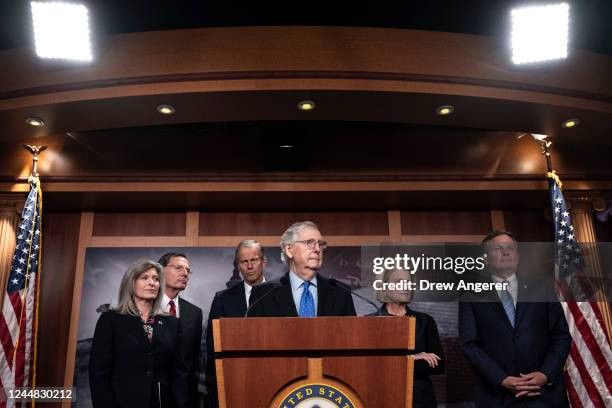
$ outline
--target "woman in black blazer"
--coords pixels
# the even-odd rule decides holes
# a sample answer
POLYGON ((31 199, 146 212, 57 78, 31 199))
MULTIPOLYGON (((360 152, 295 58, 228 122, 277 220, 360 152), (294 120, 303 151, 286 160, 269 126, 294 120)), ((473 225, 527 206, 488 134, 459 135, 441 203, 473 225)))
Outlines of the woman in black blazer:
POLYGON ((102 314, 97 322, 90 355, 89 370, 92 403, 94 408, 183 408, 187 402, 187 367, 183 357, 180 326, 177 318, 163 314, 160 308, 164 284, 163 269, 158 263, 151 261, 138 261, 130 266, 124 275, 120 284, 118 304, 115 308, 102 314))
MULTIPOLYGON (((411 292, 407 290, 382 290, 377 292, 377 297, 383 304, 379 311, 368 316, 406 316, 415 317, 416 321, 415 346, 414 354, 411 355, 414 360, 413 408, 433 408, 437 406, 433 384, 428 376, 444 373, 445 358, 435 320, 428 314, 411 310, 408 306, 412 296, 411 292)), ((411 281, 410 272, 400 269, 392 269, 383 271, 382 283, 396 283, 404 280, 411 281)))

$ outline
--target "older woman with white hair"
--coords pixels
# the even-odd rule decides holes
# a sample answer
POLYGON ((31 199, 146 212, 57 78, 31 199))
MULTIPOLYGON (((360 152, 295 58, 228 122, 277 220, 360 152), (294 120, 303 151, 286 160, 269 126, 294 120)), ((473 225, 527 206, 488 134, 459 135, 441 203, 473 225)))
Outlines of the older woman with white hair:
POLYGON ((102 314, 97 322, 90 355, 89 370, 92 403, 94 408, 164 408, 169 407, 180 408, 186 406, 187 384, 187 367, 184 360, 181 342, 181 332, 178 319, 161 311, 164 281, 163 268, 156 261, 140 260, 129 266, 120 283, 118 303, 116 307, 102 314))
POLYGON ((253 288, 248 316, 275 317, 355 316, 355 310, 350 290, 335 280, 329 279, 317 272, 322 268, 324 251, 328 244, 324 239, 317 225, 310 221, 293 223, 283 234, 280 243, 282 260, 289 266, 289 271, 278 281, 263 284, 253 288))
MULTIPOLYGON (((413 408, 433 408, 437 407, 433 384, 428 376, 444 373, 445 357, 441 344, 437 327, 435 320, 428 314, 412 310, 408 305, 412 299, 412 293, 409 289, 384 290, 376 291, 378 300, 383 304, 379 311, 368 316, 401 316, 414 317, 416 321, 415 338, 415 351, 411 356, 414 360, 413 403, 413 408)), ((386 269, 382 275, 382 284, 395 284, 411 280, 411 275, 406 269, 386 269)))

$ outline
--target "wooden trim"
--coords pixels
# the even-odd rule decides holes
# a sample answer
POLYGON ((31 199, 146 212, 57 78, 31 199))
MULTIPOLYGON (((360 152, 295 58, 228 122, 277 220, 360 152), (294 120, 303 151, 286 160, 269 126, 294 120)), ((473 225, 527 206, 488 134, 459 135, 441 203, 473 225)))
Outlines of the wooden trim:
POLYGON ((401 215, 401 211, 397 210, 388 210, 389 240, 391 242, 401 242, 402 232, 401 215))
POLYGON ((219 319, 215 319, 212 321, 213 329, 213 339, 214 351, 217 352, 222 352, 223 350, 221 341, 220 324, 219 319))
POLYGON ((186 218, 185 241, 186 246, 194 247, 198 247, 199 233, 199 221, 200 211, 186 211, 186 218))
POLYGON ((405 243, 433 243, 456 242, 462 243, 467 242, 481 242, 482 238, 482 235, 403 235, 401 241, 405 243))
MULTIPOLYGON (((64 381, 64 386, 67 388, 72 387, 73 383, 76 354, 77 337, 79 321, 81 300, 82 296, 82 288, 84 276, 85 256, 86 250, 90 243, 93 234, 94 212, 82 212, 80 225, 74 287, 73 286, 72 309, 66 359, 66 365, 64 381)), ((72 404, 68 401, 62 403, 62 408, 69 408, 72 404)))
POLYGON ((183 247, 188 246, 186 237, 184 236, 133 236, 119 236, 115 237, 111 236, 96 236, 91 238, 89 246, 94 247, 183 247))
MULTIPOLYGON (((272 236, 198 236, 196 245, 190 245, 188 237, 164 236, 137 236, 121 237, 99 236, 91 237, 87 245, 89 247, 107 247, 111 248, 136 247, 212 247, 235 247, 242 239, 254 239, 266 246, 278 246, 280 237, 276 235, 272 236)), ((331 246, 351 246, 374 245, 393 242, 398 243, 433 243, 456 242, 479 242, 483 239, 481 235, 402 235, 400 239, 395 240, 385 235, 371 235, 367 236, 324 236, 331 246)))
POLYGON ((491 225, 493 230, 505 230, 505 223, 504 214, 503 210, 491 210, 491 225))
POLYGON ((407 363, 406 386, 406 408, 412 408, 413 404, 413 394, 414 390, 413 386, 414 376, 414 359, 407 355, 407 363))
POLYGON ((217 380, 217 391, 219 406, 219 408, 226 408, 227 404, 225 392, 224 378, 223 363, 223 359, 215 359, 215 363, 217 380))
MULTIPOLYGON (((298 179, 290 182, 262 181, 240 182, 154 182, 148 181, 136 182, 63 182, 45 181, 45 192, 49 193, 68 192, 129 192, 133 193, 156 192, 289 192, 340 191, 344 192, 391 191, 494 191, 498 190, 513 191, 544 191, 548 189, 547 182, 538 180, 449 180, 383 181, 322 181, 310 182, 298 179)), ((612 188, 612 180, 564 180, 564 187, 565 191, 606 190, 612 188)), ((17 183, 0 182, 0 192, 12 192, 27 193, 30 187, 25 181, 17 183)), ((378 176, 379 180, 385 177, 378 176)))
POLYGON ((414 350, 416 346, 415 334, 416 332, 416 318, 414 317, 410 317, 409 324, 409 328, 410 332, 409 337, 409 342, 408 347, 410 350, 414 350))
POLYGON ((320 382, 323 378, 322 358, 308 358, 308 380, 312 382, 320 382))

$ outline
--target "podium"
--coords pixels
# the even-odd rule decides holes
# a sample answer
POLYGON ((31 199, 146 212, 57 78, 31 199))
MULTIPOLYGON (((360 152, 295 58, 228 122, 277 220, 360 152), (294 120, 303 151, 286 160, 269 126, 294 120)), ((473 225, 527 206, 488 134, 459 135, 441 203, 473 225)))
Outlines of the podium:
POLYGON ((411 317, 318 317, 314 318, 221 318, 213 321, 214 350, 217 354, 216 367, 219 404, 220 408, 309 408, 313 407, 368 408, 412 408, 413 360, 407 355, 415 346, 414 334, 416 321, 411 317))

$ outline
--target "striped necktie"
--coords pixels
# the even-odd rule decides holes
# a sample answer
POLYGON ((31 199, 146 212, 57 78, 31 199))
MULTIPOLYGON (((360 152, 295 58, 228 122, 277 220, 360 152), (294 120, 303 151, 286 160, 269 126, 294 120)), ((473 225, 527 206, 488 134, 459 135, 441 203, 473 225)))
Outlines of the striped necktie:
MULTIPOLYGON (((514 302, 512 297, 508 290, 503 290, 499 292, 501 302, 505 312, 513 328, 515 325, 515 321, 516 315, 514 302)), ((508 283, 506 280, 502 283, 508 283)))

